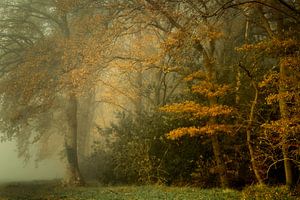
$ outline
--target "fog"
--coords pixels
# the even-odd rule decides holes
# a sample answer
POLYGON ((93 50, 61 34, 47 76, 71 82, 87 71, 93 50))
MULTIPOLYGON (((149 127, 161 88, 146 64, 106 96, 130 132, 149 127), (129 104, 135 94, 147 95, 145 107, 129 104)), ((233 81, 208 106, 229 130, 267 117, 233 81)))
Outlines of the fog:
POLYGON ((25 163, 23 158, 18 158, 16 147, 16 142, 5 142, 0 144, 0 182, 26 181, 37 180, 46 180, 62 178, 64 175, 64 166, 62 162, 57 158, 50 158, 42 161, 38 163, 35 162, 34 157, 29 160, 29 161, 25 163))
MULTIPOLYGON (((110 199, 141 199, 122 193, 130 191, 120 187, 163 185, 172 187, 201 188, 209 189, 217 187, 243 190, 252 199, 252 186, 259 185, 258 194, 265 190, 264 186, 287 185, 286 189, 300 188, 300 95, 299 91, 300 71, 300 1, 270 0, 247 1, 219 0, 206 1, 130 0, 0 0, 0 199, 62 199, 85 199, 84 190, 88 191, 86 199, 107 199, 103 197, 96 198, 95 193, 103 196, 100 190, 93 192, 90 188, 106 188, 110 199), (71 193, 80 197, 67 197, 71 193)), ((169 199, 162 194, 161 198, 154 192, 153 199, 169 199)), ((184 199, 180 194, 170 199, 184 199)), ((286 199, 267 195, 271 199, 286 199)))

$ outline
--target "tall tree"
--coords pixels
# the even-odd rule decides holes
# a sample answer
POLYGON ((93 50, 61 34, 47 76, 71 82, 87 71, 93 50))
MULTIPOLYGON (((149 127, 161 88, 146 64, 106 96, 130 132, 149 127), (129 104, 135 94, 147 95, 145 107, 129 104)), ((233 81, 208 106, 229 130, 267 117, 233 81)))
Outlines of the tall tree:
MULTIPOLYGON (((165 43, 166 52, 175 60, 177 60, 178 65, 188 65, 187 63, 203 68, 202 73, 204 73, 207 87, 206 89, 207 93, 213 93, 214 90, 218 91, 217 85, 218 59, 216 50, 218 43, 218 39, 222 34, 218 31, 216 31, 214 24, 214 19, 209 19, 208 17, 214 8, 215 8, 220 4, 217 2, 201 2, 197 4, 193 1, 179 3, 175 3, 170 1, 154 1, 147 1, 146 8, 153 10, 166 20, 174 29, 170 34, 170 40, 165 43), (196 58, 202 60, 199 62, 190 63, 191 60, 196 60, 196 58), (190 52, 190 55, 187 55, 186 52, 190 52), (186 15, 182 14, 184 13, 189 13, 186 15)), ((212 144, 214 151, 216 162, 218 166, 222 186, 227 186, 226 173, 226 168, 222 159, 222 154, 217 134, 212 134, 212 144)), ((218 107, 217 102, 217 95, 211 95, 203 93, 203 95, 207 97, 208 103, 213 109, 214 106, 218 107)), ((212 128, 216 122, 212 116, 209 120, 212 128)), ((189 105, 182 105, 183 111, 185 106, 189 107, 189 105)), ((198 85, 205 87, 203 82, 198 85)), ((201 92, 202 88, 196 91, 201 92)), ((221 126, 216 126, 216 130, 221 126)), ((185 128, 183 132, 188 132, 185 128)), ((198 107, 199 112, 202 110, 198 107)), ((226 88, 225 86, 221 90, 226 88)))
POLYGON ((284 1, 279 1, 276 3, 273 1, 262 2, 262 1, 248 3, 254 7, 249 9, 248 15, 249 19, 257 18, 261 23, 256 25, 256 29, 259 25, 261 29, 260 33, 262 36, 255 44, 243 46, 245 51, 254 51, 257 59, 263 55, 274 60, 266 60, 266 57, 261 61, 269 65, 275 65, 269 74, 267 74, 265 80, 260 84, 265 86, 271 84, 277 90, 272 91, 276 94, 271 94, 266 98, 268 103, 271 104, 278 103, 280 116, 275 121, 274 119, 264 123, 263 127, 269 132, 275 132, 280 133, 280 142, 283 158, 282 160, 284 164, 286 184, 289 186, 293 185, 292 164, 291 145, 290 138, 296 138, 295 133, 299 128, 293 124, 298 121, 294 111, 298 110, 297 103, 293 103, 298 100, 297 84, 296 84, 298 77, 290 74, 297 71, 296 66, 298 62, 297 55, 297 49, 296 47, 299 41, 298 29, 294 25, 299 22, 299 3, 295 2, 288 3, 284 1), (260 15, 255 16, 253 14, 255 13, 260 15), (273 85, 270 81, 274 81, 273 85))
POLYGON ((5 43, 2 47, 3 75, 1 81, 2 113, 1 117, 2 127, 8 138, 16 137, 17 138, 30 139, 30 135, 38 134, 35 141, 44 134, 38 128, 42 124, 40 118, 46 113, 53 113, 52 118, 57 120, 57 109, 64 110, 67 128, 64 132, 65 140, 65 147, 69 174, 68 183, 81 186, 84 182, 80 172, 78 162, 78 115, 78 97, 93 87, 97 76, 107 63, 107 59, 104 55, 109 51, 108 45, 110 36, 115 34, 105 32, 104 28, 107 22, 97 7, 91 5, 91 1, 66 0, 62 1, 37 1, 13 2, 8 2, 1 4, 3 8, 9 8, 9 12, 4 20, 3 25, 7 27, 3 32, 5 43), (13 63, 8 68, 6 63, 11 59, 19 61, 13 63), (25 20, 25 26, 17 26, 25 20), (15 50, 18 46, 23 47, 19 51, 15 50), (29 137, 22 137, 27 133, 29 137), (26 31, 32 28, 32 32, 26 31), (22 33, 27 33, 23 37, 22 33))

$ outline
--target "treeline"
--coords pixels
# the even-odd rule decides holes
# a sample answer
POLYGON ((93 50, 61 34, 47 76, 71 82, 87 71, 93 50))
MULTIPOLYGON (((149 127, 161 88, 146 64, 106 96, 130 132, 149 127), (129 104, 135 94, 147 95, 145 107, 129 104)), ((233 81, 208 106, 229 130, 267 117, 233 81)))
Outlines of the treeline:
POLYGON ((284 2, 258 2, 254 3, 240 2, 227 2, 223 4, 209 2, 185 2, 177 3, 165 2, 149 2, 150 6, 160 18, 156 20, 171 26, 171 30, 165 31, 161 47, 160 63, 152 61, 162 71, 148 72, 146 68, 141 75, 145 81, 136 86, 141 91, 137 93, 142 100, 135 110, 135 114, 124 113, 118 114, 118 119, 109 130, 100 130, 101 134, 112 134, 117 140, 107 144, 109 148, 104 148, 105 144, 96 145, 92 159, 100 180, 105 183, 162 183, 180 185, 196 185, 204 187, 220 186, 240 187, 257 182, 261 184, 281 184, 294 185, 299 183, 299 102, 299 77, 297 73, 299 65, 299 31, 296 24, 299 19, 296 2, 288 9, 284 2), (163 99, 172 88, 177 81, 181 82, 169 99, 163 99), (160 79, 153 79, 148 83, 147 78, 153 73, 161 73, 160 79), (162 78, 172 75, 176 77, 169 82, 162 78))
POLYGON ((4 139, 17 138, 20 155, 29 157, 27 149, 34 142, 46 143, 51 135, 59 134, 63 141, 70 175, 67 183, 78 185, 84 184, 84 179, 96 179, 105 184, 135 184, 158 183, 171 185, 195 185, 203 187, 241 187, 255 183, 264 184, 285 184, 290 187, 299 184, 300 150, 299 79, 300 49, 299 40, 300 2, 279 0, 255 1, 235 1, 231 0, 211 1, 132 0, 128 1, 116 0, 105 1, 89 0, 71 0, 51 1, 33 0, 15 1, 1 2, 1 67, 1 84, 0 88, 1 102, 0 126, 4 139), (116 119, 109 126, 101 124, 99 118, 109 118, 114 115, 116 119), (106 113, 103 104, 119 108, 117 113, 106 113), (101 137, 93 146, 93 151, 89 154, 90 140, 96 137, 101 137))

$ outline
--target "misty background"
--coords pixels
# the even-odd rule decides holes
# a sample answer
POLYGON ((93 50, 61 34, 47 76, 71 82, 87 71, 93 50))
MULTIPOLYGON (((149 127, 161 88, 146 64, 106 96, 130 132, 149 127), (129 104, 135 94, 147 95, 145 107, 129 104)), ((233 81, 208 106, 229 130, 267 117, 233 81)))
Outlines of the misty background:
POLYGON ((0 3, 0 124, 0 141, 14 141, 0 144, 0 182, 11 181, 58 179, 64 177, 63 184, 67 186, 82 186, 95 182, 105 185, 155 185, 235 188, 242 189, 255 183, 272 185, 283 184, 291 188, 300 183, 300 108, 299 77, 300 27, 296 26, 300 21, 300 3, 274 0, 249 2, 228 0, 203 1, 135 0, 130 1, 116 0, 5 0, 0 3))
MULTIPOLYGON (((16 141, 11 141, 9 142, 4 142, 0 143, 0 182, 21 181, 39 180, 54 179, 62 178, 64 175, 64 165, 58 156, 53 158, 49 158, 42 161, 36 163, 33 156, 28 162, 25 162, 23 158, 19 158, 16 147, 16 141)), ((36 154, 36 149, 32 147, 31 151, 36 154)))

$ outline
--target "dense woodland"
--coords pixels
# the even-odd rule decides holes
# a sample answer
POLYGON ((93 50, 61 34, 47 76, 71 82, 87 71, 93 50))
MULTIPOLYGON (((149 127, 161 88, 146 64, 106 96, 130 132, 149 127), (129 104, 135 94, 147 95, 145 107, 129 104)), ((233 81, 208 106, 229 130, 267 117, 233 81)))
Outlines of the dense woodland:
POLYGON ((71 185, 82 185, 91 180, 106 184, 161 184, 181 186, 189 185, 203 187, 228 187, 239 188, 252 184, 285 185, 292 187, 300 185, 300 95, 299 90, 300 66, 300 0, 97 0, 0 0, 0 128, 2 141, 17 140, 19 156, 28 159, 32 156, 29 150, 32 145, 39 145, 38 159, 41 160, 51 156, 50 150, 62 148, 61 154, 68 167, 68 176, 65 181, 71 185))

